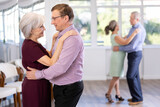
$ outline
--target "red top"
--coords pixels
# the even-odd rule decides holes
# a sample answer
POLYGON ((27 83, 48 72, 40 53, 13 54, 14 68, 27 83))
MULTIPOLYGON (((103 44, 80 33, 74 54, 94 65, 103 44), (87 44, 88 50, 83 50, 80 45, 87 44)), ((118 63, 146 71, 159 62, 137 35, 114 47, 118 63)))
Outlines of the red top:
POLYGON ((28 70, 27 67, 27 66, 40 70, 47 68, 47 66, 43 65, 36 61, 39 59, 43 56, 45 55, 49 56, 49 55, 45 48, 40 44, 29 39, 25 39, 22 46, 22 63, 24 67, 24 68, 28 70))
MULTIPOLYGON (((50 82, 48 80, 44 79, 32 80, 28 80, 25 76, 25 78, 22 85, 22 97, 23 107, 51 107, 51 95, 50 82)), ((36 61, 42 57, 42 56, 47 55, 49 56, 48 53, 44 47, 40 44, 29 39, 25 39, 22 46, 22 63, 24 67, 24 68, 28 70, 27 68, 28 66, 33 68, 41 70, 47 68, 47 66, 45 66, 36 61)))

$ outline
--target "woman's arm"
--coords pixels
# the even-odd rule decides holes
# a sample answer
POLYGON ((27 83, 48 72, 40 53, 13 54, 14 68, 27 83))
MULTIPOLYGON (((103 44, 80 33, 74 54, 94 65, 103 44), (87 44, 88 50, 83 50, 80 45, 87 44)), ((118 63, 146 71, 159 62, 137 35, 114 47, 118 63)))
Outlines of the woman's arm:
POLYGON ((56 40, 58 36, 59 32, 58 32, 54 34, 52 40, 52 45, 50 51, 48 50, 46 50, 51 58, 52 54, 52 51, 56 40))
POLYGON ((115 38, 114 38, 117 43, 121 45, 126 45, 130 43, 137 33, 139 33, 140 30, 138 28, 136 29, 135 30, 131 35, 130 37, 125 39, 119 36, 115 36, 115 38))
POLYGON ((59 57, 62 49, 63 45, 65 39, 72 35, 75 36, 73 35, 77 35, 77 32, 73 30, 67 32, 59 39, 57 47, 52 57, 50 58, 46 55, 45 55, 38 60, 38 62, 39 62, 44 65, 49 66, 53 65, 54 64, 55 64, 59 57))

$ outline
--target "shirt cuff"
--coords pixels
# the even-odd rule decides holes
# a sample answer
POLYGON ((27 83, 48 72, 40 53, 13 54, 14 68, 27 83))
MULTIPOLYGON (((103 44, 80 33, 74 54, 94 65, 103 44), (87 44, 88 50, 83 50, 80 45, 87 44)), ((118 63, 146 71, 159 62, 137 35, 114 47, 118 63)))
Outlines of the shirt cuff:
POLYGON ((36 78, 36 79, 40 79, 43 78, 42 75, 42 71, 38 71, 38 69, 35 74, 36 78))
POLYGON ((121 46, 119 46, 119 51, 123 51, 123 47, 121 46))

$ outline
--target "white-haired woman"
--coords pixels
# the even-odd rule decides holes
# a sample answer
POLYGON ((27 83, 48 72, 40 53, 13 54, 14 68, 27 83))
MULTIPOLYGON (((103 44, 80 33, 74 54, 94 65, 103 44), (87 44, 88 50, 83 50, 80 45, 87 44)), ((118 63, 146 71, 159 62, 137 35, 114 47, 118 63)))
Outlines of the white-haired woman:
MULTIPOLYGON (((25 39, 22 46, 22 63, 25 69, 27 69, 28 66, 34 68, 41 70, 46 68, 49 66, 53 65, 58 59, 61 52, 64 40, 71 35, 75 35, 78 33, 75 31, 69 31, 62 36, 59 40, 57 47, 53 55, 51 56, 52 49, 57 36, 58 36, 58 33, 57 33, 53 36, 53 40, 52 47, 50 51, 47 51, 38 41, 38 39, 44 35, 45 27, 43 26, 44 20, 43 16, 39 14, 34 13, 30 12, 32 13, 28 13, 23 16, 20 22, 20 28, 25 38, 25 39)), ((50 83, 49 81, 45 79, 35 80, 28 80, 25 76, 25 78, 22 85, 22 93, 23 107, 51 107, 51 94, 50 83)))
MULTIPOLYGON (((119 85, 119 78, 122 77, 123 73, 123 69, 125 54, 125 52, 120 51, 116 52, 112 51, 110 62, 110 70, 109 75, 113 77, 110 83, 109 88, 106 94, 105 95, 105 96, 111 104, 112 103, 115 102, 112 99, 111 94, 113 87, 115 87, 116 93, 115 98, 119 100, 119 101, 123 101, 125 99, 120 96, 119 85)), ((106 35, 108 35, 110 30, 112 33, 111 37, 111 41, 112 47, 114 46, 125 45, 129 44, 139 31, 139 29, 136 29, 129 38, 122 38, 122 37, 118 35, 119 28, 118 23, 114 20, 113 20, 108 23, 110 24, 105 27, 105 31, 106 35)))

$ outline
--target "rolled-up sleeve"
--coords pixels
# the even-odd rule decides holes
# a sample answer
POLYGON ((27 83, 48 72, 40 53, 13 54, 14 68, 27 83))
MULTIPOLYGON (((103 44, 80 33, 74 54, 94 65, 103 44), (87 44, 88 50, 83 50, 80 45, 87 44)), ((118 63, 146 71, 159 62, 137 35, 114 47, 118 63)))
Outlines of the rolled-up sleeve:
POLYGON ((46 69, 39 71, 36 72, 36 78, 38 79, 43 78, 47 78, 45 79, 51 80, 51 79, 59 76, 63 74, 68 70, 70 66, 74 61, 78 55, 79 52, 81 47, 80 46, 79 40, 78 40, 76 36, 72 36, 68 38, 67 38, 64 43, 61 54, 60 55, 59 60, 53 65, 46 69))
MULTIPOLYGON (((141 41, 141 39, 142 31, 140 31, 133 39, 128 45, 121 46, 119 47, 119 51, 124 51, 129 53, 130 52, 134 51, 141 41)), ((131 33, 136 29, 132 29, 132 31, 131 30, 130 35, 133 34, 131 33)))

